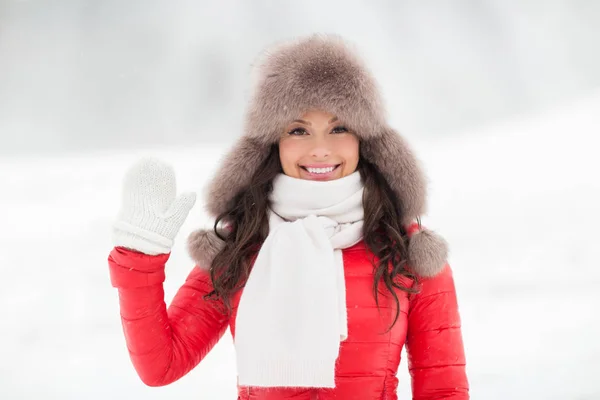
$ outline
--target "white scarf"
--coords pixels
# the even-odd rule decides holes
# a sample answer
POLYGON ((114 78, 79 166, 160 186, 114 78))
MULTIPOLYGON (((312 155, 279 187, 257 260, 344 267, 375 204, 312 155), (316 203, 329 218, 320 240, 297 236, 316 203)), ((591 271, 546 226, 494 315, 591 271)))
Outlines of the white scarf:
POLYGON ((362 239, 363 215, 363 187, 359 172, 333 181, 315 181, 298 179, 281 174, 274 179, 269 220, 269 234, 263 244, 241 295, 236 318, 235 341, 239 385, 269 387, 335 387, 335 365, 341 341, 347 339, 347 318, 344 271, 341 249, 354 245, 362 239))

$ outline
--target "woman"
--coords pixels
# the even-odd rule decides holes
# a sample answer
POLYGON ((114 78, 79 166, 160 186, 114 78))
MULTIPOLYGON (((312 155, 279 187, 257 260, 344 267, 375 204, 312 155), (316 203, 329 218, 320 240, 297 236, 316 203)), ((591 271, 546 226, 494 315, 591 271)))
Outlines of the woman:
POLYGON ((141 379, 150 386, 168 385, 194 368, 230 327, 236 348, 239 399, 396 399, 397 373, 402 347, 406 345, 414 399, 469 399, 458 307, 451 269, 446 262, 447 249, 444 239, 420 226, 419 217, 425 212, 426 180, 417 161, 403 139, 387 125, 376 83, 360 60, 339 37, 313 36, 284 44, 265 55, 257 67, 257 81, 247 114, 244 135, 225 157, 208 190, 207 207, 216 220, 214 230, 193 232, 187 244, 196 265, 168 308, 164 305, 163 285, 165 267, 173 241, 196 199, 192 193, 175 198, 175 179, 172 169, 157 160, 142 160, 128 171, 124 185, 123 206, 114 227, 114 245, 108 260, 112 283, 119 291, 122 322, 131 359, 141 379))

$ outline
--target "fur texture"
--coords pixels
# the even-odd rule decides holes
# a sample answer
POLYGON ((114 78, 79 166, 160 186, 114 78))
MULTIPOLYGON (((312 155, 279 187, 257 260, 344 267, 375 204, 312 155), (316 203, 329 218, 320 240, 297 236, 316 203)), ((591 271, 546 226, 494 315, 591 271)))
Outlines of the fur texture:
POLYGON ((410 237, 408 252, 409 263, 416 274, 425 277, 431 277, 436 275, 442 271, 447 262, 448 250, 447 242, 440 236, 428 229, 423 229, 410 237))
POLYGON ((216 217, 230 208, 236 195, 249 186, 252 176, 255 172, 268 156, 270 144, 266 144, 260 143, 257 139, 245 136, 236 143, 230 151, 225 154, 220 166, 217 170, 215 176, 208 186, 207 210, 212 216, 216 217))
POLYGON ((215 234, 213 230, 198 230, 191 233, 188 238, 188 251, 191 257, 200 268, 208 270, 210 267, 214 258, 221 250, 223 248, 224 242, 215 234))
MULTIPOLYGON (((207 188, 207 210, 214 218, 230 208, 235 197, 249 186, 252 175, 266 158, 272 145, 277 143, 286 126, 305 112, 312 109, 321 109, 337 115, 344 124, 360 138, 361 156, 376 165, 388 182, 398 198, 404 219, 402 223, 407 225, 426 212, 427 180, 419 161, 403 138, 387 124, 382 100, 376 81, 353 49, 337 35, 314 35, 281 44, 265 51, 260 57, 254 70, 253 92, 246 112, 244 134, 225 156, 207 188)), ((433 239, 436 235, 424 232, 416 237, 413 244, 413 267, 427 275, 438 269, 440 259, 446 257, 446 245, 433 239), (430 251, 438 251, 434 256, 430 251)), ((196 232, 190 240, 190 252, 195 259, 207 264, 210 257, 205 251, 216 254, 214 243, 218 238, 196 232)))

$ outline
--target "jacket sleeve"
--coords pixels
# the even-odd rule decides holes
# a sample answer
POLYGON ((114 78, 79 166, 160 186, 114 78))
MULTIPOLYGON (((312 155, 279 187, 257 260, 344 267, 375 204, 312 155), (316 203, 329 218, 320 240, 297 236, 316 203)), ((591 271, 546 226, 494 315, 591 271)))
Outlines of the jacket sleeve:
POLYGON ((163 284, 165 277, 165 265, 169 257, 168 254, 150 256, 116 246, 110 253, 108 259, 111 282, 118 289, 121 320, 125 339, 131 360, 141 380, 149 386, 162 386, 170 384, 185 375, 199 363, 222 337, 228 325, 228 320, 222 309, 212 302, 204 300, 203 296, 213 290, 209 274, 196 266, 191 272, 183 285, 175 295, 168 309, 165 304, 163 284))
POLYGON ((412 392, 414 400, 428 400, 441 399, 464 400, 469 399, 469 386, 466 374, 466 364, 461 329, 461 324, 454 281, 450 266, 446 265, 443 271, 435 277, 420 279, 420 292, 412 297, 409 308, 407 340, 406 344, 409 370, 412 381, 412 392))

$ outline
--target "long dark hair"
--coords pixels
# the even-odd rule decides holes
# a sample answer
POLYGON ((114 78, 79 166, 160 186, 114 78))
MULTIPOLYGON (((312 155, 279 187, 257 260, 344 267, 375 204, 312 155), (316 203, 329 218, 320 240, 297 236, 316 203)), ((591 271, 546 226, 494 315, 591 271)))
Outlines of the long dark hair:
MULTIPOLYGON (((210 270, 214 289, 206 298, 220 298, 229 312, 231 308, 231 298, 236 291, 242 288, 250 272, 254 256, 269 233, 268 218, 269 195, 272 189, 272 182, 276 175, 282 172, 278 146, 273 145, 267 158, 253 176, 248 189, 240 193, 234 201, 232 208, 217 217, 214 227, 215 232, 225 243, 224 248, 214 257, 210 270), (229 231, 227 235, 221 234, 223 226, 227 226, 229 231)), ((396 307, 396 313, 390 328, 396 323, 400 312, 400 303, 395 289, 410 293, 415 293, 414 285, 408 287, 403 285, 400 278, 406 277, 417 283, 417 277, 408 270, 407 262, 408 236, 401 223, 402 217, 399 200, 375 165, 361 157, 358 166, 365 187, 363 200, 364 208, 364 242, 377 260, 373 259, 374 272, 373 293, 377 306, 379 306, 379 282, 382 282, 393 297, 396 307)))

